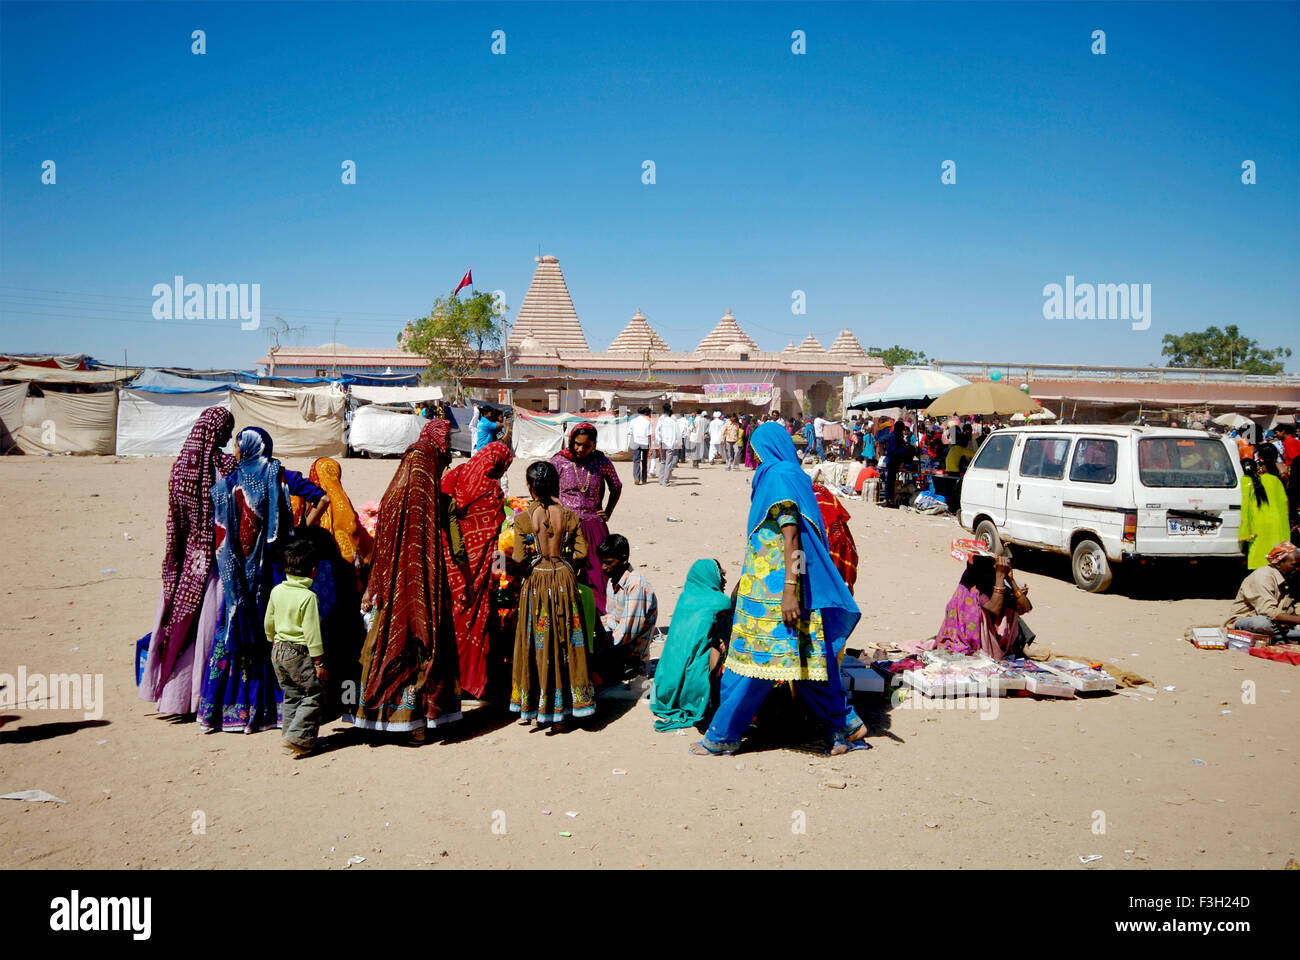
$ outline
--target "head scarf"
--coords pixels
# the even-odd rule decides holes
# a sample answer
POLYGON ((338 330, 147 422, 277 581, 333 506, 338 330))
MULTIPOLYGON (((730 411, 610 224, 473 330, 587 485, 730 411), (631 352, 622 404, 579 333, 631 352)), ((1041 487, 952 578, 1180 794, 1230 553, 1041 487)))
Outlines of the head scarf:
POLYGON ((565 446, 558 452, 566 459, 577 461, 589 459, 598 453, 594 443, 597 434, 596 427, 591 423, 586 421, 576 424, 570 432, 565 446), (591 432, 593 439, 593 450, 587 457, 579 458, 572 451, 575 435, 580 432, 591 432))
POLYGON ((1267 555, 1267 563, 1272 566, 1276 566, 1297 550, 1297 547, 1292 543, 1288 541, 1277 544, 1271 549, 1267 555))
POLYGON ((821 511, 809 478, 799 466, 799 457, 792 439, 780 426, 769 423, 756 429, 751 440, 752 448, 761 461, 752 480, 751 505, 748 517, 747 536, 751 536, 763 522, 773 504, 785 501, 795 502, 799 514, 800 541, 806 564, 804 601, 808 610, 821 610, 827 638, 837 657, 841 648, 861 617, 860 611, 830 555, 821 511))
POLYGON ((444 474, 441 484, 442 491, 454 498, 459 509, 465 510, 484 497, 494 498, 498 511, 504 501, 499 480, 513 460, 513 453, 504 442, 494 441, 480 448, 469 461, 454 468, 444 474))
POLYGON ((236 440, 240 455, 239 465, 232 474, 212 487, 217 544, 216 559, 226 597, 228 618, 237 606, 257 628, 240 636, 252 636, 261 632, 261 617, 270 585, 268 550, 289 534, 282 519, 288 516, 290 508, 287 489, 280 479, 281 464, 270 456, 272 446, 270 438, 261 428, 249 427, 241 430, 236 440))
POLYGON ((169 478, 165 552, 163 562, 163 612, 158 648, 164 677, 169 675, 186 638, 193 615, 199 608, 215 555, 214 507, 208 492, 214 482, 235 469, 235 458, 220 451, 230 439, 234 423, 233 415, 226 408, 210 407, 200 414, 173 465, 169 478))
POLYGON ((668 637, 655 674, 654 695, 650 709, 656 717, 655 728, 659 731, 689 727, 703 718, 709 699, 708 653, 711 630, 720 613, 731 610, 730 600, 722 591, 721 574, 716 560, 699 558, 690 568, 684 588, 673 611, 668 637))
POLYGON ((334 458, 324 457, 316 459, 309 472, 310 481, 323 489, 329 498, 329 508, 319 520, 321 528, 331 533, 343 558, 349 563, 353 562, 359 549, 364 559, 369 552, 370 536, 360 524, 355 510, 341 484, 341 466, 334 458))

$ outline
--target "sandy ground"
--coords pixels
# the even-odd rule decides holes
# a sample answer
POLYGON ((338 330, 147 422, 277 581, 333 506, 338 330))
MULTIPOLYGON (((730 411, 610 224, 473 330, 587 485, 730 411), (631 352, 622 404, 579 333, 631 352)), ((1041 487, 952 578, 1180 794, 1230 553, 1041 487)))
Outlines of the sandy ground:
MULTIPOLYGON (((468 718, 458 738, 416 749, 389 742, 372 745, 341 723, 327 725, 337 748, 298 762, 281 754, 278 734, 211 734, 165 721, 135 695, 133 642, 150 629, 157 602, 169 460, 11 457, 0 459, 0 510, 6 534, 1 564, 0 672, 103 674, 105 707, 99 722, 72 711, 9 709, 0 718, 0 793, 38 787, 66 800, 65 804, 0 801, 0 867, 344 867, 350 856, 367 858, 355 867, 706 867, 711 866, 896 867, 924 866, 1086 869, 1161 867, 1277 868, 1300 853, 1300 784, 1294 737, 1300 669, 1235 653, 1198 651, 1179 639, 1187 624, 1221 622, 1234 588, 1182 568, 1141 591, 1089 596, 1073 587, 1063 562, 1043 558, 1026 564, 1035 610, 1028 618, 1043 646, 1118 663, 1153 680, 1152 699, 1113 695, 1085 701, 1002 700, 996 716, 966 709, 918 709, 913 700, 890 710, 880 696, 859 705, 873 726, 873 749, 834 759, 794 749, 753 750, 731 758, 692 758, 686 736, 655 733, 646 702, 604 701, 593 728, 548 738, 503 719, 468 718), (1243 703, 1243 684, 1254 685, 1254 703, 1243 703)), ((749 473, 682 470, 673 488, 627 486, 612 527, 631 538, 634 561, 656 586, 666 621, 693 558, 717 555, 734 583, 741 558, 749 473)), ((865 616, 849 646, 934 634, 961 568, 946 555, 955 522, 849 503, 862 562, 857 594, 865 616)), ((355 503, 380 496, 397 462, 348 460, 342 478, 355 503)), ((521 492, 524 463, 514 465, 509 480, 521 492)))

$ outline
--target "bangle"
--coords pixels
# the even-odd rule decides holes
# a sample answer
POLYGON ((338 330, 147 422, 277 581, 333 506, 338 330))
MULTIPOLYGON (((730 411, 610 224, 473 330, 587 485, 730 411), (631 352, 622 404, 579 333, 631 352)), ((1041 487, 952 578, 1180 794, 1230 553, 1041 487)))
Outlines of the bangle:
POLYGON ((800 581, 797 579, 787 579, 783 582, 787 585, 799 585, 800 581))

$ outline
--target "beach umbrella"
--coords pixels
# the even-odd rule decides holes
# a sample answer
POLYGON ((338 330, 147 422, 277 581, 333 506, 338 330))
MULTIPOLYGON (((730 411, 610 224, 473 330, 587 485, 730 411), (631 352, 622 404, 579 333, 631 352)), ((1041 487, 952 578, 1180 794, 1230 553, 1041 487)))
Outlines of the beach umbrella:
POLYGON ((900 371, 884 376, 870 384, 850 402, 849 408, 875 410, 892 407, 916 408, 925 406, 955 387, 969 384, 968 379, 928 368, 914 368, 900 371))
POLYGON ((925 412, 930 416, 956 415, 961 416, 988 415, 1037 414, 1043 409, 1039 403, 1009 384, 989 381, 973 383, 950 390, 928 406, 925 412))
POLYGON ((1246 417, 1237 413, 1225 413, 1213 418, 1213 422, 1218 425, 1234 429, 1242 427, 1253 426, 1253 421, 1246 417))

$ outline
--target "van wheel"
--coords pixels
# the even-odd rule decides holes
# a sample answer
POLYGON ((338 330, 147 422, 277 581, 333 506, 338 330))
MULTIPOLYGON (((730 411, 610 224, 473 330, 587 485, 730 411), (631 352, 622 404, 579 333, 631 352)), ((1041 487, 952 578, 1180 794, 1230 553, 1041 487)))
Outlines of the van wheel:
POLYGON ((974 533, 976 539, 982 540, 991 552, 1000 553, 1002 548, 1002 543, 996 527, 992 521, 986 519, 977 524, 974 533))
POLYGON ((1112 584, 1113 572, 1102 546, 1094 540, 1086 539, 1079 542, 1073 551, 1071 569, 1076 585, 1083 590, 1096 593, 1103 592, 1112 584))

